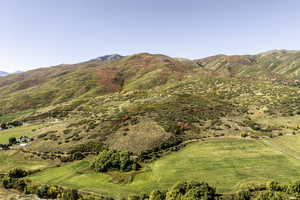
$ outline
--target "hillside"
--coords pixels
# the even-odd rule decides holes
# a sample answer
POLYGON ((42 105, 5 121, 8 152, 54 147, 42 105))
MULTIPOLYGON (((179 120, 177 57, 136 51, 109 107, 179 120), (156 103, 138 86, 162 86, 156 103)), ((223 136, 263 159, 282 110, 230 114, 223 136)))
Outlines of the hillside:
POLYGON ((75 187, 119 198, 136 193, 149 192, 157 187, 164 190, 180 179, 196 180, 200 178, 219 187, 221 192, 229 192, 249 181, 272 179, 267 167, 272 165, 282 177, 278 180, 283 182, 294 181, 300 176, 295 172, 293 178, 288 170, 294 171, 300 165, 298 148, 289 144, 299 144, 300 112, 300 88, 282 83, 281 81, 297 80, 297 64, 290 73, 286 63, 298 63, 298 51, 272 51, 251 56, 231 56, 219 55, 194 61, 180 58, 172 58, 164 55, 144 53, 104 60, 96 59, 78 64, 57 66, 33 70, 0 78, 0 124, 5 124, 10 128, 0 131, 0 143, 5 144, 10 143, 10 138, 26 136, 32 139, 25 148, 14 144, 10 150, 0 152, 0 158, 7 163, 0 167, 0 172, 5 172, 15 165, 30 170, 42 170, 29 178, 46 183, 75 187), (91 164, 97 154, 110 150, 114 152, 130 152, 130 157, 140 164, 141 169, 131 172, 110 172, 98 174, 90 169, 91 164), (80 152, 86 157, 81 161, 73 160, 74 154, 80 152), (15 123, 20 121, 25 122, 23 126, 15 127, 15 123), (82 183, 77 181, 82 177, 86 177, 82 183), (256 170, 256 175, 252 175, 252 168, 256 170), (179 158, 178 165, 172 164, 179 158), (245 152, 250 157, 243 158, 245 152), (274 63, 274 67, 265 67, 274 63), (110 190, 117 191, 113 195, 110 190), (204 175, 210 174, 210 178, 204 175))
POLYGON ((201 59, 195 60, 197 64, 207 69, 218 72, 233 76, 238 76, 257 77, 257 78, 273 80, 280 79, 300 79, 300 51, 276 50, 270 51, 254 55, 232 55, 234 56, 219 55, 201 59))
MULTIPOLYGON (((279 126, 260 123, 255 119, 262 116, 273 118, 280 116, 287 117, 299 114, 299 88, 285 86, 269 81, 255 81, 256 76, 248 74, 251 78, 240 76, 234 77, 223 72, 224 67, 217 69, 209 67, 220 58, 231 61, 223 65, 240 64, 235 68, 239 69, 250 64, 257 68, 262 66, 254 64, 259 57, 267 57, 285 53, 275 51, 275 53, 269 52, 255 56, 255 61, 248 56, 228 57, 221 55, 197 61, 198 65, 185 59, 175 59, 162 55, 156 55, 145 53, 104 61, 96 60, 73 65, 62 65, 53 67, 37 69, 20 74, 11 75, 0 79, 0 95, 4 97, 0 99, 2 117, 2 121, 10 121, 18 119, 29 121, 60 121, 36 134, 40 134, 31 148, 35 150, 52 151, 59 149, 69 151, 77 145, 97 140, 100 146, 118 150, 139 153, 152 150, 161 146, 175 146, 185 141, 210 137, 228 135, 240 135, 242 131, 249 135, 256 135, 259 130, 263 131, 262 135, 278 134, 282 131, 288 131, 279 126), (198 66, 201 61, 204 67, 198 66)), ((286 52, 288 58, 295 52, 286 52)))
POLYGON ((1 109, 0 113, 16 112, 23 110, 42 107, 59 104, 75 98, 82 99, 82 98, 98 96, 111 93, 118 92, 122 90, 146 89, 161 85, 172 79, 180 78, 184 73, 191 72, 193 68, 188 66, 184 66, 180 63, 166 56, 145 54, 140 54, 117 60, 100 62, 96 60, 81 64, 69 65, 64 65, 47 68, 43 68, 9 76, 0 79, 0 94, 3 98, 0 99, 1 109))

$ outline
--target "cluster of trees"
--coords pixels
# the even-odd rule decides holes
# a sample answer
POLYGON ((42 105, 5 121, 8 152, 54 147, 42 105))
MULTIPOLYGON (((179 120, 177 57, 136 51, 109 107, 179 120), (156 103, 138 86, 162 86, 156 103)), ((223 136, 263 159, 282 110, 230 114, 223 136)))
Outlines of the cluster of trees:
POLYGON ((299 199, 296 197, 299 197, 300 193, 300 181, 295 182, 290 184, 281 184, 275 181, 272 181, 267 183, 261 184, 250 184, 246 186, 246 187, 234 194, 228 195, 223 197, 224 200, 276 200, 295 199, 299 199))
POLYGON ((78 151, 73 153, 69 156, 60 157, 60 160, 63 162, 70 162, 78 160, 81 160, 85 158, 85 155, 82 153, 78 151))
POLYGON ((3 130, 13 127, 22 126, 23 124, 23 122, 19 121, 14 121, 12 122, 6 123, 2 123, 0 124, 0 128, 3 130))
POLYGON ((165 192, 162 192, 158 190, 152 191, 149 196, 149 200, 197 200, 212 200, 216 199, 219 195, 217 194, 215 189, 204 182, 187 181, 185 182, 176 183, 175 185, 165 192))
POLYGON ((137 161, 133 158, 131 153, 125 152, 112 151, 108 150, 103 150, 97 157, 92 164, 91 167, 93 169, 97 172, 106 172, 111 170, 115 170, 126 171, 136 170, 140 168, 140 166, 137 161))

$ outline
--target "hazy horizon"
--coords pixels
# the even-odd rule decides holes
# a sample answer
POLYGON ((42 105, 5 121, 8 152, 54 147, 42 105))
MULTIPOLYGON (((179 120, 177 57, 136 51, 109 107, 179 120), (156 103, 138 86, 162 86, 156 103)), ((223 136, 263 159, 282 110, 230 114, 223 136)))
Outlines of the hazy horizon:
POLYGON ((106 1, 91 0, 87 2, 82 0, 75 1, 69 0, 47 0, 43 1, 33 0, 24 1, 20 0, 3 1, 0 10, 0 26, 5 27, 0 33, 0 41, 2 45, 0 52, 0 71, 13 72, 19 70, 25 71, 35 68, 76 63, 104 55, 113 54, 129 55, 142 52, 162 54, 174 57, 180 57, 192 59, 205 57, 218 54, 254 54, 275 49, 284 49, 295 50, 299 49, 300 40, 298 36, 300 34, 299 21, 300 14, 298 10, 300 2, 289 0, 285 1, 275 0, 271 2, 267 0, 242 1, 236 0, 220 1, 216 0, 206 1, 189 0, 185 1, 173 1, 169 0, 161 1, 118 0, 106 1))

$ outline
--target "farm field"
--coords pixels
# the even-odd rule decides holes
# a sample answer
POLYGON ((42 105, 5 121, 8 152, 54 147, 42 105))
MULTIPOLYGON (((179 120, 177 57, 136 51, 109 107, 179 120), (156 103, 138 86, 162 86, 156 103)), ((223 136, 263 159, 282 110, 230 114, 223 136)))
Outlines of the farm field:
MULTIPOLYGON (((276 180, 287 183, 293 181, 300 180, 300 174, 299 170, 300 165, 300 161, 288 155, 269 146, 260 140, 256 140, 232 138, 217 138, 204 142, 200 142, 189 145, 180 151, 172 153, 152 163, 145 166, 143 170, 136 174, 132 182, 128 183, 115 183, 117 179, 132 177, 133 174, 120 173, 114 172, 112 175, 95 173, 89 169, 90 159, 76 162, 57 168, 52 168, 33 175, 29 178, 33 180, 45 183, 62 185, 84 190, 92 191, 116 197, 124 197, 131 194, 146 193, 158 188, 165 189, 171 186, 178 181, 191 180, 205 181, 218 188, 218 192, 227 192, 234 191, 245 183, 253 181, 257 182, 261 181, 276 180)), ((298 136, 289 139, 285 135, 286 140, 300 140, 298 136)))

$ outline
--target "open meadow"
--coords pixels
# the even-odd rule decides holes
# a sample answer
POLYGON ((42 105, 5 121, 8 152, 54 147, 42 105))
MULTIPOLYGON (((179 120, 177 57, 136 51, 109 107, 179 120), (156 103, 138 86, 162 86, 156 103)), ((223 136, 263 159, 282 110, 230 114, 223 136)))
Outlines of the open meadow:
MULTIPOLYGON (((190 180, 206 181, 217 188, 219 192, 229 192, 237 190, 243 184, 249 182, 264 182, 270 180, 277 180, 285 183, 297 180, 300 180, 300 174, 299 170, 300 165, 300 161, 273 148, 268 146, 260 140, 256 140, 232 138, 219 138, 203 142, 193 143, 178 152, 172 153, 145 166, 140 172, 135 174, 129 173, 117 173, 103 174, 92 172, 89 168, 91 159, 76 162, 64 165, 58 168, 52 168, 33 175, 29 178, 33 180, 45 183, 62 185, 84 190, 92 191, 116 197, 123 197, 132 194, 149 192, 158 188, 165 189, 171 186, 177 181, 190 180), (126 180, 134 177, 132 182, 126 183, 126 180)), ((295 137, 290 140, 300 139, 299 137, 295 137)))

